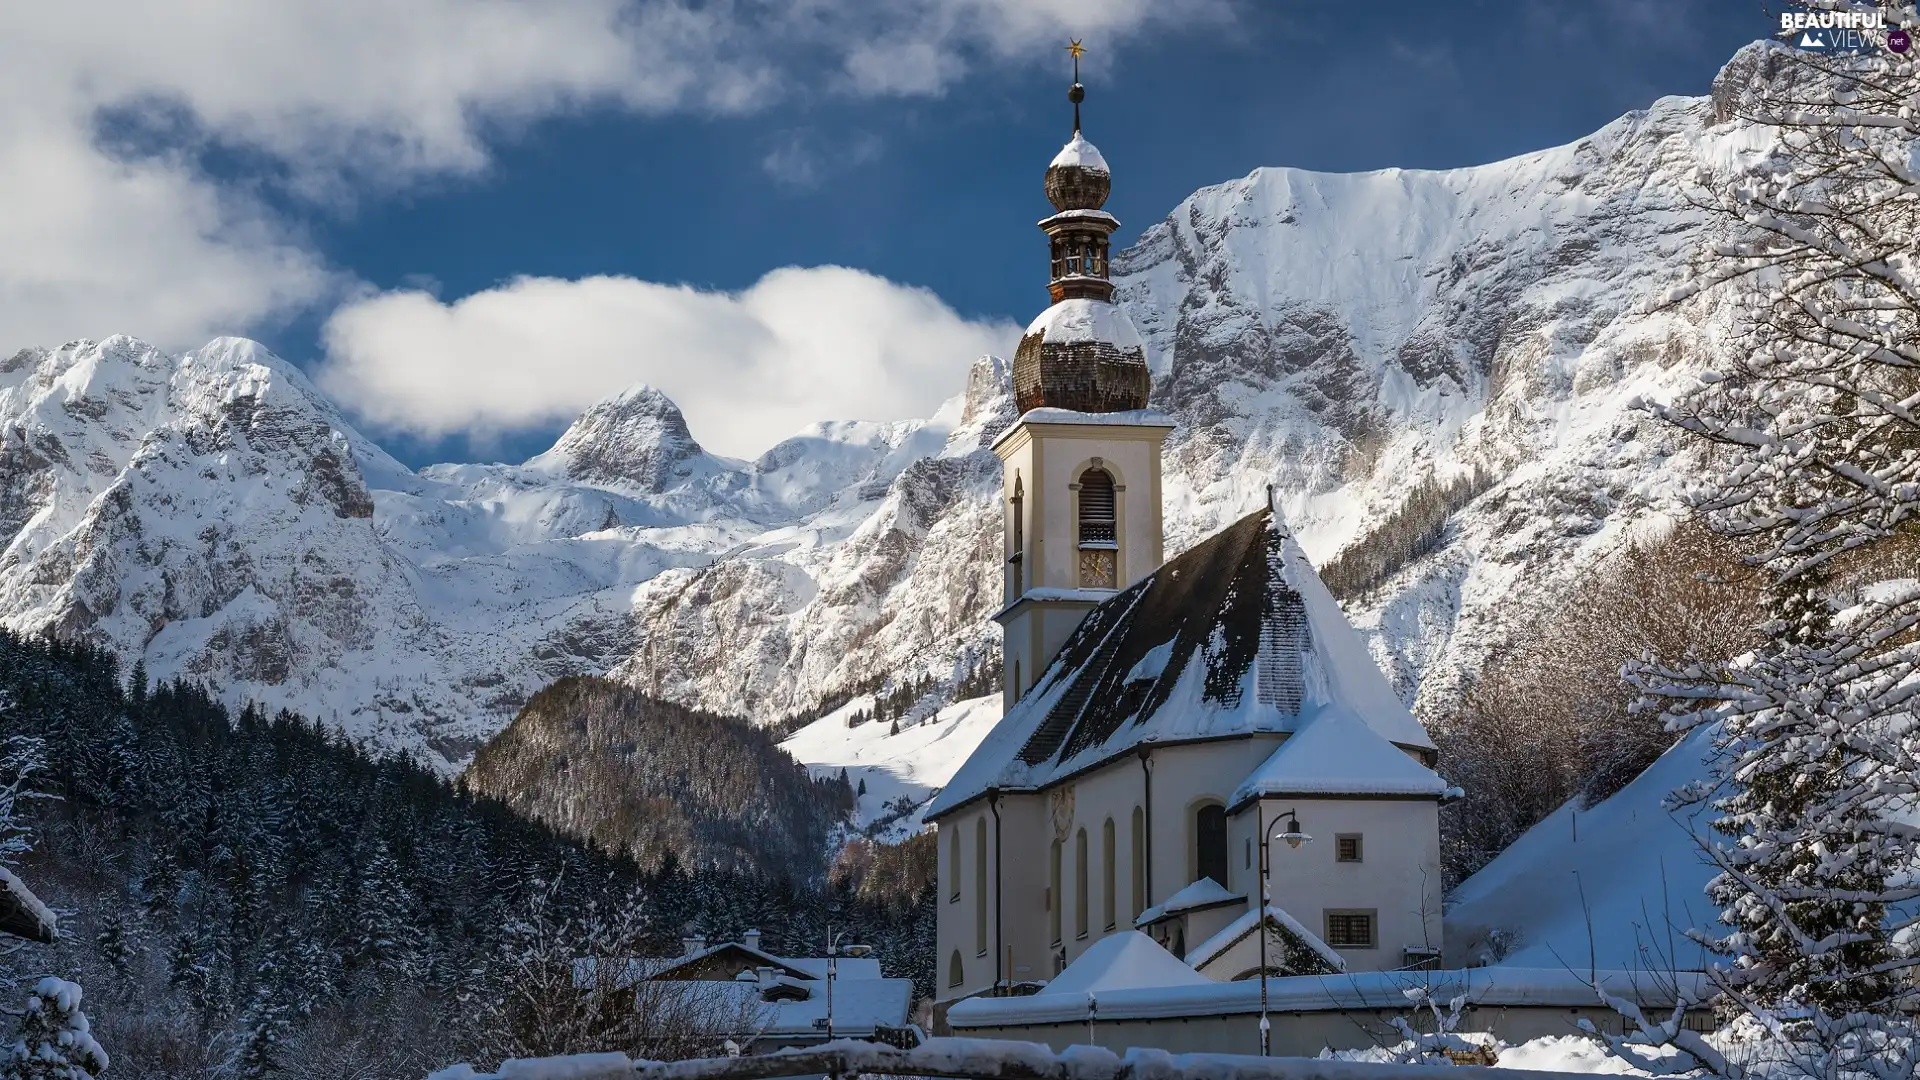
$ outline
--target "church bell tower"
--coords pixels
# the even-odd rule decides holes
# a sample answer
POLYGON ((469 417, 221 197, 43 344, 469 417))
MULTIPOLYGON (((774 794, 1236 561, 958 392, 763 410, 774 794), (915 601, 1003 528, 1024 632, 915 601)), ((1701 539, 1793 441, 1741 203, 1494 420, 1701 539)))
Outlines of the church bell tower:
POLYGON ((1034 685, 1073 629, 1094 606, 1149 574, 1162 563, 1161 446, 1173 420, 1148 408, 1149 372, 1142 342, 1124 310, 1113 304, 1109 265, 1110 238, 1120 223, 1103 209, 1112 179, 1106 160, 1081 131, 1080 42, 1068 46, 1074 60, 1072 136, 1046 169, 1044 187, 1055 212, 1039 222, 1050 247, 1049 306, 1027 327, 1015 354, 1012 373, 1019 418, 992 447, 1002 461, 1005 541, 1005 604, 995 618, 1004 628, 1005 704, 1009 709, 1034 685))

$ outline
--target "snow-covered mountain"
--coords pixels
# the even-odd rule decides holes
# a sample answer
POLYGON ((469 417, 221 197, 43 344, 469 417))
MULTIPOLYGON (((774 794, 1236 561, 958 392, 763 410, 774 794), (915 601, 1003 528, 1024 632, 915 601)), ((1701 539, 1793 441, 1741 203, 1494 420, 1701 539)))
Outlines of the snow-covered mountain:
MULTIPOLYGON (((985 447, 1013 416, 1004 363, 975 362, 960 393, 927 421, 816 424, 749 463, 708 454, 671 400, 642 386, 592 407, 546 452, 521 465, 437 465, 412 473, 365 437, 296 369, 253 343, 225 338, 179 357, 118 337, 14 354, 0 375, 0 621, 103 641, 158 676, 204 677, 231 697, 302 709, 359 736, 459 764, 536 689, 564 673, 606 671, 669 699, 768 721, 843 701, 889 676, 954 673, 996 646, 988 614, 999 604, 998 462, 985 447)), ((1273 168, 1194 194, 1117 261, 1119 290, 1148 346, 1157 400, 1181 425, 1167 443, 1169 551, 1181 550, 1263 500, 1269 483, 1316 563, 1410 530, 1409 507, 1441 503, 1438 545, 1367 584, 1353 610, 1389 673, 1422 710, 1443 707, 1450 686, 1497 642, 1512 598, 1539 594, 1657 508, 1684 469, 1667 436, 1627 406, 1634 396, 1671 396, 1712 356, 1720 314, 1706 307, 1647 311, 1703 239, 1682 190, 1695 169, 1725 170, 1754 136, 1716 117, 1712 100, 1670 98, 1568 146, 1469 169, 1332 175, 1273 168)))

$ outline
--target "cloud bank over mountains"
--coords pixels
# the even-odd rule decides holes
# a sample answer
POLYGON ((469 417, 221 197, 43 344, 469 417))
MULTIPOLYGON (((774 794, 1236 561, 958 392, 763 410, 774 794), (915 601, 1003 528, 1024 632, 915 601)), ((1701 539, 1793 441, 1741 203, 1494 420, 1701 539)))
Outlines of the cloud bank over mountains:
MULTIPOLYGON (((300 0, 271 4, 222 0, 155 6, 126 0, 78 0, 71 4, 10 5, 0 24, 0 351, 128 331, 173 347, 253 329, 364 293, 350 271, 328 263, 288 210, 336 214, 432 179, 480 177, 490 164, 489 141, 550 117, 607 107, 643 114, 745 112, 799 86, 859 97, 940 94, 973 70, 1039 56, 1068 31, 1107 40, 1226 11, 1223 0, 1162 4, 1131 0, 1089 5, 1073 0, 836 0, 799 6, 762 0, 587 0, 558 4, 495 0, 300 0)), ((492 308, 536 290, 516 282, 486 295, 492 308)), ((365 350, 369 310, 351 319, 365 350)), ((605 288, 581 281, 580 296, 605 288)))
POLYGON ((746 290, 732 294, 656 284, 625 277, 525 278, 448 303, 419 290, 388 292, 349 303, 333 314, 324 331, 329 362, 319 371, 321 385, 374 425, 440 436, 478 429, 520 428, 573 418, 587 406, 639 381, 652 385, 679 403, 700 443, 718 453, 749 459, 818 418, 889 419, 929 414, 965 376, 969 360, 986 352, 1009 356, 1020 330, 1015 324, 961 318, 929 290, 902 286, 856 269, 823 267, 776 269, 746 290))

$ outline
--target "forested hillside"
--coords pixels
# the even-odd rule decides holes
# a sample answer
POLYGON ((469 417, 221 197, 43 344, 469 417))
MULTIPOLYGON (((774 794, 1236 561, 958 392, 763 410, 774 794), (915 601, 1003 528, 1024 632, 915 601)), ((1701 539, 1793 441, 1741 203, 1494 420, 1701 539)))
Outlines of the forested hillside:
POLYGON ((475 792, 497 798, 521 813, 607 850, 623 853, 651 871, 672 857, 687 867, 737 871, 776 866, 803 878, 824 872, 830 830, 852 810, 854 794, 844 777, 817 781, 777 744, 775 733, 740 721, 660 701, 623 684, 596 677, 569 677, 536 694, 503 732, 483 747, 463 777, 475 792))
POLYGON ((63 911, 61 942, 9 958, 16 979, 52 973, 84 983, 95 1033, 113 1056, 112 1076, 419 1076, 450 1060, 482 1060, 565 1045, 542 1041, 519 991, 534 974, 593 949, 609 924, 634 948, 670 952, 688 927, 716 937, 758 926, 775 951, 807 951, 829 921, 876 945, 886 970, 928 982, 931 945, 915 940, 917 920, 853 898, 854 882, 834 892, 783 879, 682 870, 670 860, 656 873, 570 840, 397 757, 374 758, 293 714, 231 716, 199 688, 174 683, 147 690, 139 671, 127 678, 104 652, 0 635, 0 736, 39 740, 47 762, 29 811, 36 846, 20 868, 45 900, 63 911))

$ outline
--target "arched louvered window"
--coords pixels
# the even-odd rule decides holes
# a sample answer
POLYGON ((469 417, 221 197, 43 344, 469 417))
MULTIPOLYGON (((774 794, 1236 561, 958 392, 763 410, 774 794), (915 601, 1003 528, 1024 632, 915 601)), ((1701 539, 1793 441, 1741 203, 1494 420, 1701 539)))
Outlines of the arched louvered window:
POLYGON ((964 968, 961 953, 956 949, 951 955, 949 967, 949 987, 957 987, 963 984, 964 978, 964 968))
POLYGON ((1117 571, 1116 488, 1111 475, 1097 466, 1082 472, 1078 484, 1078 534, 1080 586, 1086 588, 1117 588, 1117 571))
POLYGON ((1110 474, 1098 467, 1086 470, 1079 479, 1079 542, 1082 547, 1103 545, 1112 547, 1116 542, 1115 524, 1116 520, 1115 486, 1110 474))

